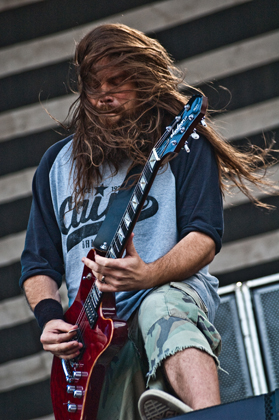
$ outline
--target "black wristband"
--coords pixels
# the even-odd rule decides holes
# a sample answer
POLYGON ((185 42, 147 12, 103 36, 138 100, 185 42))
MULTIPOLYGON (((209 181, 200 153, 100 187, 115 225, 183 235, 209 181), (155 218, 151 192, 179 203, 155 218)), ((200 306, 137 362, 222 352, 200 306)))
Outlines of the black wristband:
POLYGON ((49 298, 50 299, 44 299, 39 302, 35 307, 34 310, 34 314, 40 328, 43 329, 44 325, 49 321, 53 319, 63 319, 63 310, 62 306, 57 300, 49 298))

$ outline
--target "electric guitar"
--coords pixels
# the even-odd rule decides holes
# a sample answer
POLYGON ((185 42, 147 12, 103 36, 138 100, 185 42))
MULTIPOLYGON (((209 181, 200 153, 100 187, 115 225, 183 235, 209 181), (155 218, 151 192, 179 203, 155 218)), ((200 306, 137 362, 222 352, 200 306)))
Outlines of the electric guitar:
MULTIPOLYGON (((127 327, 126 322, 117 319, 113 293, 102 293, 95 284, 95 278, 90 270, 85 266, 83 272, 80 287, 74 302, 64 315, 65 321, 74 325, 78 325, 77 338, 83 345, 80 356, 71 360, 61 359, 54 356, 51 375, 51 395, 54 413, 56 420, 96 420, 102 387, 107 367, 114 356, 123 346, 127 339, 127 327)), ((194 95, 164 133, 151 152, 131 195, 129 202, 110 244, 104 243, 99 251, 108 258, 120 258, 123 254, 128 239, 131 234, 152 184, 156 174, 164 161, 179 152, 184 145, 186 152, 190 152, 187 140, 190 135, 195 138, 199 137, 196 131, 196 127, 199 122, 205 126, 204 117, 207 106, 207 98, 200 95, 194 95)), ((92 248, 86 256, 93 260, 96 250, 92 248)))

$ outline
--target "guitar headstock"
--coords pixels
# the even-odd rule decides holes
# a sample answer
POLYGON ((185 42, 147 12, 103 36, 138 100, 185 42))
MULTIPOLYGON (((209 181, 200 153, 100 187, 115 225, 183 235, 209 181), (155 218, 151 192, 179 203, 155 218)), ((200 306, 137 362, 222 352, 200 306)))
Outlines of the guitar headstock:
MULTIPOLYGON (((169 127, 167 127, 165 132, 155 147, 157 154, 160 159, 164 159, 167 155, 177 153, 181 150, 191 133, 194 138, 199 137, 195 130, 197 126, 201 121, 202 125, 207 125, 203 121, 206 111, 208 103, 208 99, 201 95, 193 95, 183 109, 181 113, 177 116, 169 127)), ((185 147, 187 151, 187 143, 185 147)))

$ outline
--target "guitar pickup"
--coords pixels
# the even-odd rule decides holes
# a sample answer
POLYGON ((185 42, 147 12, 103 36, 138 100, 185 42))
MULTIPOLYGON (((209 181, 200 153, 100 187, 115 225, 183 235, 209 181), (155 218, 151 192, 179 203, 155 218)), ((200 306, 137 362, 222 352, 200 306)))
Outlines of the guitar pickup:
MULTIPOLYGON (((82 356, 84 352, 85 348, 85 343, 84 345, 83 337, 81 333, 79 328, 71 331, 70 332, 76 331, 76 334, 72 339, 71 341, 75 341, 76 340, 81 343, 82 343, 83 347, 80 350, 80 354, 76 357, 70 360, 70 366, 72 366, 73 367, 82 356)), ((65 373, 65 370, 63 366, 64 371, 65 373)))
POLYGON ((76 357, 75 358, 70 360, 70 365, 73 367, 82 357, 85 350, 85 346, 82 335, 79 328, 76 331, 76 335, 73 340, 77 340, 78 342, 82 343, 83 347, 80 350, 80 354, 76 357))
POLYGON ((84 308, 89 324, 91 329, 93 329, 96 323, 98 318, 98 314, 97 311, 100 304, 100 300, 98 298, 94 289, 93 289, 90 294, 87 298, 84 304, 84 308))

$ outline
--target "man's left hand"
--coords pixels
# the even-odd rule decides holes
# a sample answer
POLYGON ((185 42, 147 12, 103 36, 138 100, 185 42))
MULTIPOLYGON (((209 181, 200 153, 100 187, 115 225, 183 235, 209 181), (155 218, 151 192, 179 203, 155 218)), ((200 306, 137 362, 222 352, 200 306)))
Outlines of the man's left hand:
POLYGON ((140 257, 135 248, 133 241, 134 234, 132 233, 127 243, 125 257, 116 259, 106 258, 96 254, 94 261, 84 257, 82 261, 87 267, 91 269, 97 280, 97 286, 101 292, 111 292, 128 291, 144 289, 153 287, 151 283, 150 272, 150 265, 145 263, 140 257), (100 281, 104 278, 105 283, 100 281))

